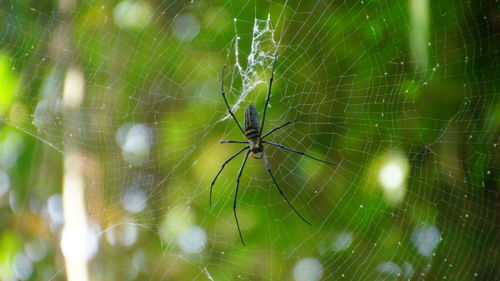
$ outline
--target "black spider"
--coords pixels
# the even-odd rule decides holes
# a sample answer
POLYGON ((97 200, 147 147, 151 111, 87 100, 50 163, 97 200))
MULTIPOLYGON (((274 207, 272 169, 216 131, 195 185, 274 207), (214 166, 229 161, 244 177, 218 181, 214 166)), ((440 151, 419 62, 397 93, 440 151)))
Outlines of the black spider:
POLYGON ((264 141, 264 138, 276 131, 305 117, 307 115, 303 115, 274 128, 262 136, 266 113, 270 97, 274 73, 274 68, 276 60, 276 55, 275 55, 272 68, 272 73, 269 84, 268 92, 263 114, 262 125, 261 129, 259 125, 258 114, 256 107, 251 104, 246 107, 244 115, 244 130, 232 112, 224 92, 224 67, 222 71, 222 87, 221 92, 229 112, 240 130, 246 137, 248 141, 221 141, 221 143, 235 143, 248 144, 245 147, 230 157, 223 163, 221 168, 215 177, 211 184, 210 191, 210 206, 212 199, 212 191, 214 183, 226 165, 233 159, 241 153, 247 150, 243 163, 239 171, 236 181, 236 188, 233 206, 233 210, 237 226, 241 241, 245 245, 243 237, 240 228, 236 211, 239 182, 249 154, 255 159, 264 158, 265 166, 271 177, 278 191, 292 209, 305 223, 310 224, 292 205, 286 197, 276 181, 272 172, 264 150, 263 144, 267 144, 279 147, 289 151, 297 153, 318 161, 331 165, 336 165, 334 164, 314 157, 302 152, 284 146, 280 144, 264 141))

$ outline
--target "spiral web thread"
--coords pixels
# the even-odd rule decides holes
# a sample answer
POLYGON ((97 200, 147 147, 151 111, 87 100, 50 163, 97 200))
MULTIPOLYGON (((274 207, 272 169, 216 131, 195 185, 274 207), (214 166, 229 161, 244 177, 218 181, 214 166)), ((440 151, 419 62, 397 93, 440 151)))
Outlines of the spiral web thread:
MULTIPOLYGON (((498 61, 498 2, 470 4, 450 1, 429 4, 429 11, 419 10, 427 1, 414 0, 397 3, 370 1, 289 2, 265 1, 246 4, 170 1, 163 3, 122 1, 115 4, 92 0, 67 13, 54 7, 7 3, 0 10, 4 26, 0 46, 12 79, 17 81, 9 113, 2 112, 0 122, 11 128, 6 139, 35 138, 38 149, 65 157, 70 149, 79 151, 86 163, 86 199, 91 231, 99 246, 93 257, 112 259, 118 264, 135 264, 130 268, 105 270, 92 262, 93 274, 155 280, 189 279, 196 280, 320 280, 495 280, 499 279, 498 122, 499 65, 498 61), (334 168, 274 147, 265 147, 275 177, 294 206, 313 222, 311 228, 301 222, 278 194, 261 161, 249 159, 242 177, 238 202, 239 221, 248 246, 240 245, 232 211, 236 175, 243 159, 241 155, 228 164, 214 187, 214 207, 208 205, 208 187, 223 161, 238 150, 239 145, 219 144, 220 139, 244 140, 226 109, 220 94, 221 68, 227 64, 225 87, 232 108, 241 123, 244 105, 253 103, 262 115, 273 59, 277 51, 276 74, 266 122, 267 130, 306 113, 308 117, 272 135, 269 140, 336 163, 334 168), (85 95, 78 110, 66 113, 62 93, 70 69, 84 77, 85 95), (30 16, 21 17, 17 9, 29 10, 30 16), (161 251, 151 254, 152 245, 161 245, 161 251), (427 20, 427 32, 418 28, 427 20), (125 12, 135 11, 131 20, 125 12)), ((60 197, 60 189, 38 181, 28 189, 50 188, 50 192, 35 196, 14 209, 28 209, 44 218, 55 240, 62 227, 46 211, 60 197)), ((63 278, 63 266, 57 265, 53 279, 63 278)), ((10 190, 12 203, 20 195, 10 190)), ((22 213, 24 219, 35 215, 22 213)))

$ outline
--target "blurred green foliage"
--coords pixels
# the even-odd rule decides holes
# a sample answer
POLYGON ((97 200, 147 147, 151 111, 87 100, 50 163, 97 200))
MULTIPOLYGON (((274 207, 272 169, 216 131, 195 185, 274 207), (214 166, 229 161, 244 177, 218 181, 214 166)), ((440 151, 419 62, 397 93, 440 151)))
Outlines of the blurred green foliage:
MULTIPOLYGON (((89 264, 90 280, 317 280, 418 280, 500 280, 500 238, 498 165, 500 65, 500 8, 496 1, 417 0, 397 1, 132 1, 8 1, 0 2, 0 280, 65 280, 65 262, 61 247, 64 160, 76 150, 83 164, 86 211, 98 244, 89 264), (263 25, 268 15, 276 44, 267 36, 261 46, 263 53, 279 52, 266 130, 307 112, 308 118, 275 134, 271 140, 339 164, 334 168, 266 146, 273 170, 286 195, 314 225, 304 225, 283 201, 260 161, 249 160, 243 175, 238 202, 238 215, 247 246, 241 246, 232 211, 236 175, 241 165, 241 156, 227 165, 214 188, 214 207, 208 206, 209 185, 222 164, 240 146, 218 144, 221 139, 243 140, 234 122, 224 117, 227 111, 220 95, 221 67, 227 64, 225 87, 231 105, 236 103, 245 85, 236 65, 235 42, 243 69, 252 50, 256 20, 263 25), (63 93, 68 92, 69 69, 77 69, 84 77, 84 98, 78 109, 68 110, 63 93)), ((271 59, 264 59, 254 78, 262 81, 238 106, 236 116, 242 121, 244 107, 251 103, 261 110, 265 105, 271 59)))

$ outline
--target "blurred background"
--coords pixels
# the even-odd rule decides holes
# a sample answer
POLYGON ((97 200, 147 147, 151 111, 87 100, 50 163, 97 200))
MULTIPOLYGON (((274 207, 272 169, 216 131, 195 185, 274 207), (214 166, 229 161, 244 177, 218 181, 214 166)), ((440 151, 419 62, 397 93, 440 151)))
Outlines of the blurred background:
POLYGON ((455 0, 249 1, 64 0, 52 1, 8 0, 0 2, 0 280, 461 280, 500 280, 500 204, 499 181, 500 4, 495 0, 459 1, 455 0), (238 197, 238 216, 246 247, 239 238, 232 210, 237 174, 243 160, 243 154, 229 163, 214 184, 213 205, 209 205, 209 186, 224 161, 243 147, 239 144, 219 144, 219 140, 246 140, 229 116, 221 95, 222 67, 227 65, 224 86, 230 104, 241 124, 245 105, 254 104, 262 115, 275 52, 278 56, 264 132, 304 113, 307 117, 271 135, 268 139, 338 164, 334 167, 267 145, 266 152, 278 183, 292 203, 313 225, 304 224, 278 194, 261 160, 249 159, 242 176, 238 197))

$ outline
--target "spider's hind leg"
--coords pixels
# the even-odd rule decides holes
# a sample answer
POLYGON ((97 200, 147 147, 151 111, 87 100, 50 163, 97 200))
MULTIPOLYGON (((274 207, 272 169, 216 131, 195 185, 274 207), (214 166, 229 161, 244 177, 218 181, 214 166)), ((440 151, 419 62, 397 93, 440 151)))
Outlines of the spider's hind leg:
POLYGON ((210 190, 209 201, 209 205, 212 206, 212 193, 213 187, 217 179, 222 171, 229 162, 237 156, 244 151, 250 147, 247 146, 245 147, 230 157, 223 163, 220 169, 211 183, 210 190))
POLYGON ((264 152, 262 156, 263 156, 266 168, 270 175, 272 179, 274 184, 278 191, 287 203, 300 219, 301 219, 306 223, 309 225, 311 225, 311 223, 304 218, 293 206, 291 203, 284 194, 283 192, 277 183, 271 170, 269 163, 265 154, 264 152))
POLYGON ((237 206, 237 198, 240 180, 241 176, 247 160, 250 153, 250 151, 248 151, 245 156, 243 163, 239 171, 236 181, 236 187, 233 205, 233 210, 237 226, 240 238, 243 245, 245 246, 244 240, 240 228, 236 210, 237 206))

